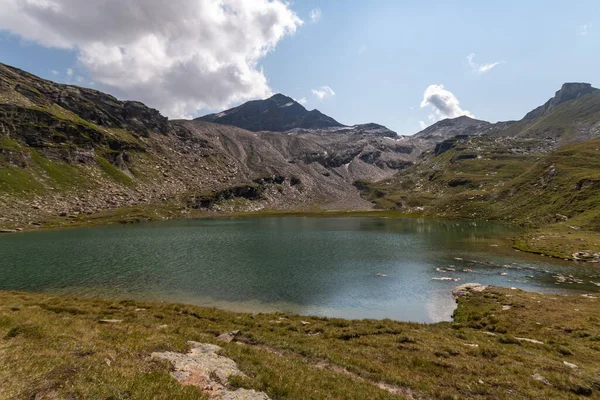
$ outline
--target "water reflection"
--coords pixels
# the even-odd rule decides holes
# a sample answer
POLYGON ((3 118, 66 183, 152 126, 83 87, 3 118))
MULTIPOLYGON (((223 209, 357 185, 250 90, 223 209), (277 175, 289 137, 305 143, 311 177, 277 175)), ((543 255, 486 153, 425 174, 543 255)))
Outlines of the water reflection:
MULTIPOLYGON (((183 302, 246 311, 280 311, 350 318, 388 318, 426 322, 448 320, 454 307, 450 294, 450 289, 461 282, 472 281, 542 291, 571 290, 594 290, 587 284, 557 286, 551 276, 569 266, 513 252, 503 239, 517 233, 509 225, 481 222, 432 221, 423 219, 308 218, 266 218, 160 222, 121 227, 109 227, 30 233, 0 237, 0 289, 59 292, 89 296, 137 298, 183 302), (445 277, 461 281, 434 281, 433 277, 445 277), (501 244, 500 248, 490 248, 491 243, 501 244)), ((577 269, 582 276, 589 272, 584 269, 577 269)))

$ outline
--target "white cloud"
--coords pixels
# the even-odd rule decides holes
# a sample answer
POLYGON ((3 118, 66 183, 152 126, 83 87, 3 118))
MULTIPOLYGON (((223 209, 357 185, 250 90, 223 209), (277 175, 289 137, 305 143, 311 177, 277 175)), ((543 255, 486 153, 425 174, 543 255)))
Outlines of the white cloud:
POLYGON ((458 100, 454 94, 444 88, 444 86, 440 84, 441 85, 431 85, 425 90, 423 100, 420 105, 421 109, 430 106, 433 108, 433 113, 428 115, 429 120, 434 121, 446 118, 454 118, 465 115, 465 116, 474 117, 469 111, 461 109, 458 100))
POLYGON ((68 77, 72 77, 74 73, 73 69, 69 68, 66 70, 66 74, 68 77))
POLYGON ((85 78, 81 76, 78 76, 74 79, 79 83, 83 83, 85 80, 85 78))
POLYGON ((96 0, 91 7, 89 2, 78 0, 0 0, 0 28, 45 46, 76 51, 79 64, 101 89, 109 91, 118 96, 142 101, 172 117, 190 115, 203 108, 222 108, 247 99, 268 97, 272 92, 259 62, 284 36, 293 34, 303 23, 284 0, 178 0, 176 6, 162 0, 96 0))
POLYGON ((422 130, 424 130, 427 126, 427 125, 424 121, 420 120, 419 123, 421 131, 422 130))
POLYGON ((322 100, 327 97, 331 96, 335 96, 337 94, 328 86, 322 86, 318 89, 312 89, 311 92, 321 100, 322 100))
POLYGON ((306 97, 303 97, 299 99, 293 99, 297 102, 302 105, 304 105, 308 102, 307 101, 306 97))
POLYGON ((584 36, 588 36, 590 33, 591 29, 593 25, 591 23, 587 23, 579 26, 579 31, 580 35, 584 36))
POLYGON ((52 75, 57 76, 59 75, 59 71, 55 70, 51 70, 52 75))
POLYGON ((309 16, 312 23, 316 23, 317 22, 321 19, 322 16, 322 12, 320 8, 316 8, 311 10, 309 16))
POLYGON ((478 73, 483 73, 487 72, 491 70, 497 66, 506 62, 504 61, 499 61, 491 63, 485 64, 478 64, 473 61, 475 54, 471 52, 466 58, 470 67, 471 67, 472 71, 478 73))
POLYGON ((336 94, 330 86, 324 85, 317 89, 312 89, 311 92, 321 100, 322 100, 327 97, 331 96, 335 96, 336 94))

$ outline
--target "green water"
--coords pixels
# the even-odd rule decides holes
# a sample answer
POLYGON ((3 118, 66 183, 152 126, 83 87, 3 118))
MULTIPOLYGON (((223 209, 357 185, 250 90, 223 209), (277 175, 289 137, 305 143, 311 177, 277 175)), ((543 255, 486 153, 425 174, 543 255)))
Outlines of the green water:
POLYGON ((465 282, 512 286, 542 292, 599 291, 589 280, 594 271, 588 268, 573 268, 568 264, 515 252, 504 239, 515 234, 514 228, 501 224, 477 222, 450 222, 414 219, 331 218, 263 218, 156 222, 136 225, 49 231, 0 236, 0 289, 73 294, 84 296, 172 301, 214 306, 237 311, 279 311, 347 318, 386 318, 426 322, 448 320, 455 308, 450 293, 451 288, 465 282), (558 272, 575 274, 586 279, 584 284, 556 284, 552 275, 558 272), (459 282, 431 280, 438 277, 460 278, 459 282), (455 268, 457 272, 436 272, 436 268, 455 268))

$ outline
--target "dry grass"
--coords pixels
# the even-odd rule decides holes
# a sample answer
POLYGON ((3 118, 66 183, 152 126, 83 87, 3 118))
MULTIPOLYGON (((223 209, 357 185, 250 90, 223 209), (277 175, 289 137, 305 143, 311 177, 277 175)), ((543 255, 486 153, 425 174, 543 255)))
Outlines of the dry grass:
POLYGON ((152 351, 186 351, 186 340, 215 343, 216 334, 236 329, 241 331, 238 341, 223 345, 225 354, 234 359, 250 378, 236 380, 235 385, 266 391, 273 399, 390 399, 399 397, 380 387, 385 386, 416 398, 576 398, 582 395, 600 397, 600 298, 551 296, 499 288, 494 288, 460 301, 454 323, 422 324, 370 320, 356 321, 275 314, 242 314, 178 304, 117 302, 21 293, 0 293, 0 366, 0 398, 187 399, 203 398, 195 388, 181 387, 168 373, 169 365, 149 359, 152 351), (101 324, 97 321, 107 318, 123 320, 114 324, 101 324), (533 379, 534 373, 543 376, 551 385, 533 379), (515 338, 536 339, 544 345, 521 341, 515 338), (564 361, 576 364, 576 369, 565 365, 564 361))

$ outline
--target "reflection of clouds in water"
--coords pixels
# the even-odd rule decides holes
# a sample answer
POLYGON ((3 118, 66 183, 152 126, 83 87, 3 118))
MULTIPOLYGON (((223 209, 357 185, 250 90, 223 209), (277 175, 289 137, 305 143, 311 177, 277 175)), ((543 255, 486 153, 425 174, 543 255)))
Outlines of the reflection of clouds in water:
POLYGON ((456 307, 456 303, 452 297, 451 292, 451 287, 430 291, 428 300, 425 306, 428 317, 433 322, 447 321, 451 319, 452 314, 456 307))

